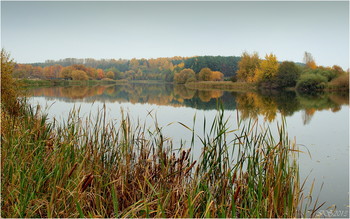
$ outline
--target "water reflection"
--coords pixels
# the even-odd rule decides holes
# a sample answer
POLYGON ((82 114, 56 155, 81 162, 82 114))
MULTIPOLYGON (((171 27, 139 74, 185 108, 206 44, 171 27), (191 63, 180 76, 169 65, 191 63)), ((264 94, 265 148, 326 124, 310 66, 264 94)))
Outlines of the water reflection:
POLYGON ((183 85, 155 84, 126 84, 124 85, 92 86, 49 87, 51 88, 34 88, 28 91, 31 96, 43 96, 49 99, 59 99, 68 102, 93 102, 97 101, 106 102, 119 102, 142 103, 161 105, 168 105, 177 107, 184 106, 198 109, 207 110, 217 109, 218 99, 223 103, 223 108, 233 110, 238 108, 242 119, 255 118, 262 116, 269 122, 274 121, 279 112, 285 116, 292 116, 295 112, 302 111, 303 124, 308 124, 317 111, 328 110, 335 112, 339 111, 343 105, 349 105, 349 93, 335 94, 326 93, 317 95, 302 95, 293 91, 285 91, 281 92, 275 91, 245 92, 226 92, 219 90, 198 90, 188 89, 183 85))

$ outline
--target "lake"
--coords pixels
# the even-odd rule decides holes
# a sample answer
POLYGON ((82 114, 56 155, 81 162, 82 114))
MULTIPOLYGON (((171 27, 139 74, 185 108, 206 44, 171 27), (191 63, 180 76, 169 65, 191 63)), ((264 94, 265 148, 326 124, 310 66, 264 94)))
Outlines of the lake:
MULTIPOLYGON (((204 117, 207 124, 211 123, 217 112, 217 108, 220 103, 225 110, 225 117, 229 120, 229 124, 232 129, 237 128, 238 121, 245 123, 255 119, 261 127, 270 127, 273 133, 277 133, 277 124, 281 124, 284 117, 287 125, 287 131, 290 139, 294 139, 304 153, 300 153, 299 158, 300 173, 301 179, 308 179, 304 192, 307 194, 314 179, 315 181, 313 196, 314 201, 319 194, 319 204, 326 202, 318 212, 327 217, 349 217, 349 94, 333 94, 303 95, 292 91, 278 92, 274 91, 254 92, 230 92, 218 90, 191 90, 182 85, 160 84, 135 84, 99 86, 77 86, 67 87, 33 88, 29 90, 31 104, 40 104, 42 110, 48 113, 50 120, 55 119, 59 121, 67 119, 69 112, 74 108, 80 110, 80 116, 84 118, 90 114, 94 115, 105 106, 108 119, 118 121, 122 116, 122 112, 129 115, 133 123, 140 121, 150 127, 157 123, 163 129, 163 134, 171 139, 175 148, 181 144, 185 147, 190 145, 192 133, 181 124, 193 128, 199 136, 203 136, 204 117), (336 204, 336 211, 332 213, 328 212, 326 208, 336 204)), ((199 157, 201 150, 198 138, 195 143, 194 158, 199 157)))

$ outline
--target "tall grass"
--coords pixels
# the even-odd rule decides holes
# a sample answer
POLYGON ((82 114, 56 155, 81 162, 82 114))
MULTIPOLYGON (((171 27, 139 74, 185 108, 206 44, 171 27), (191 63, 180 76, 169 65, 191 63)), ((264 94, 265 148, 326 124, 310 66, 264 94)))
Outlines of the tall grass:
POLYGON ((193 132, 193 138, 190 145, 179 145, 184 149, 179 151, 173 150, 171 141, 163 135, 162 128, 155 123, 154 128, 147 128, 143 123, 131 124, 128 114, 121 117, 119 122, 107 121, 106 110, 101 110, 95 118, 91 116, 84 120, 79 117, 79 110, 72 111, 67 121, 59 122, 48 122, 47 117, 25 103, 25 112, 20 116, 14 116, 3 111, 1 115, 1 178, 2 182, 1 199, 1 217, 144 217, 294 217, 303 216, 300 206, 302 196, 297 159, 298 148, 288 139, 284 121, 279 127, 279 137, 275 140, 270 129, 260 130, 255 120, 245 125, 239 124, 234 131, 224 118, 224 110, 220 108, 212 124, 203 123, 204 137, 197 136, 196 132, 184 124, 181 125, 193 132), (203 149, 199 160, 193 160, 191 153, 194 147, 203 149), (195 138, 199 138, 200 144, 196 144, 195 138))

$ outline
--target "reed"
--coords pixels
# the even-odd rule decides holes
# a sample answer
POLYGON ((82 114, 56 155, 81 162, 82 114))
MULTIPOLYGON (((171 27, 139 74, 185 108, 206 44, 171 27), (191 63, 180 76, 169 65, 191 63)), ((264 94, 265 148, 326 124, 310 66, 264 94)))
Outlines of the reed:
POLYGON ((95 117, 91 115, 84 121, 79 115, 79 108, 71 111, 68 120, 48 122, 46 116, 38 110, 23 102, 24 110, 20 116, 14 116, 2 110, 1 117, 1 178, 2 182, 1 199, 1 217, 106 217, 187 217, 293 217, 306 216, 300 205, 303 193, 300 183, 297 157, 299 152, 294 143, 290 141, 286 132, 285 121, 279 126, 279 134, 277 139, 273 138, 270 128, 260 129, 255 120, 243 125, 240 121, 235 130, 229 126, 229 120, 224 118, 224 109, 219 109, 216 117, 210 126, 204 122, 203 126, 204 138, 197 135, 196 131, 182 124, 194 134, 191 143, 177 146, 182 150, 175 150, 170 139, 162 134, 162 129, 155 120, 154 127, 148 128, 142 122, 132 123, 129 115, 123 113, 119 121, 107 121, 106 109, 101 109, 95 117), (202 147, 201 158, 194 160, 190 151, 195 148, 202 147), (196 143, 195 138, 201 143, 196 143))

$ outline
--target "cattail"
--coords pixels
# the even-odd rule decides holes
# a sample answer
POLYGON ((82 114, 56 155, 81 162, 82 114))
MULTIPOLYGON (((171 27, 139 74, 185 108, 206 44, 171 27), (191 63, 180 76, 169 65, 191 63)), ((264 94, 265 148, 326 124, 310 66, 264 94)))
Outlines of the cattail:
POLYGON ((239 184, 234 194, 234 201, 236 202, 238 195, 240 191, 241 187, 239 184))
POLYGON ((185 170, 185 174, 187 174, 193 167, 196 163, 196 161, 195 161, 185 170))
POLYGON ((90 173, 90 174, 86 176, 82 184, 81 188, 81 192, 84 192, 86 189, 91 183, 94 177, 92 173, 90 173))
POLYGON ((71 170, 70 171, 68 175, 68 179, 70 177, 76 168, 78 163, 75 163, 71 170))

